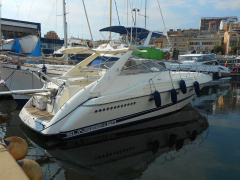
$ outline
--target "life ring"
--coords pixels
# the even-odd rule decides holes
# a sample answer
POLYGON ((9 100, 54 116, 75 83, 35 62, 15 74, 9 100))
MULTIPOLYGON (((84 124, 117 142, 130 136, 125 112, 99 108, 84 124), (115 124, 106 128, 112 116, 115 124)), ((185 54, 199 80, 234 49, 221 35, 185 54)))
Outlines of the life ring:
POLYGON ((179 85, 181 90, 183 94, 186 94, 187 93, 187 89, 186 84, 184 80, 180 80, 179 85))
POLYGON ((177 102, 177 93, 176 89, 171 89, 171 100, 173 104, 176 104, 177 102))
POLYGON ((172 55, 168 52, 165 52, 164 54, 164 58, 167 60, 169 60, 171 56, 172 55))
POLYGON ((153 95, 154 95, 154 99, 156 107, 160 107, 161 105, 161 97, 159 92, 157 91, 155 91, 153 95))

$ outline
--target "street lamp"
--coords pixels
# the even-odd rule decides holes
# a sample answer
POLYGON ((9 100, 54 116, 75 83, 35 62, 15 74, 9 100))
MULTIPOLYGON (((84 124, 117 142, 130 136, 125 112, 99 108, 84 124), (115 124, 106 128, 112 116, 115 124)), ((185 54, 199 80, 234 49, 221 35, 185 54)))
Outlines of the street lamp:
POLYGON ((135 13, 135 21, 134 26, 136 26, 136 12, 137 12, 141 11, 137 8, 134 8, 133 10, 135 13))

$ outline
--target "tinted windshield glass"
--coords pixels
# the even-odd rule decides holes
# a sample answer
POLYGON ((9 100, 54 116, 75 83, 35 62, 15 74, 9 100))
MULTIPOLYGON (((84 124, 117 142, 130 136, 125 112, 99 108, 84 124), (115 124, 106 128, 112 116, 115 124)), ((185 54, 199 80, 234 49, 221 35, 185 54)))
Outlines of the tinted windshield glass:
POLYGON ((187 61, 195 61, 200 57, 198 56, 179 56, 179 60, 182 61, 180 60, 184 61, 182 60, 187 61))
POLYGON ((121 74, 127 75, 128 74, 147 73, 163 71, 165 71, 165 68, 162 66, 156 63, 149 60, 137 60, 129 59, 124 66, 122 70, 121 74))
POLYGON ((108 69, 117 61, 106 61, 104 62, 102 61, 97 64, 89 66, 89 68, 97 68, 104 69, 108 69))

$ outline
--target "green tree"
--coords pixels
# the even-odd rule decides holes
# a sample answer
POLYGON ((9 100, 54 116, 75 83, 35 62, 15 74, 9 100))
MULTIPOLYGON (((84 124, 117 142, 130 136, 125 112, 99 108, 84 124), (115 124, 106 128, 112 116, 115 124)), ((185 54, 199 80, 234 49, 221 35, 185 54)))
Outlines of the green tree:
MULTIPOLYGON (((238 50, 238 52, 240 51, 240 45, 236 45, 238 46, 234 46, 230 49, 232 49, 233 54, 237 54, 237 50, 238 50)), ((240 54, 239 53, 238 54, 239 56, 240 54)))
POLYGON ((215 45, 213 48, 215 54, 218 54, 220 51, 223 55, 223 49, 224 49, 222 45, 215 45))

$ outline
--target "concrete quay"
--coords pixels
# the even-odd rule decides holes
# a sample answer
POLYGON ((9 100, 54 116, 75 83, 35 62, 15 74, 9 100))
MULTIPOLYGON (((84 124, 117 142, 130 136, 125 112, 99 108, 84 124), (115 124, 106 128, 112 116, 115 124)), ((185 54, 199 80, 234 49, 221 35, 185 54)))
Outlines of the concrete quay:
POLYGON ((29 180, 29 179, 22 169, 18 164, 11 154, 9 152, 4 145, 0 144, 0 180, 29 180))

